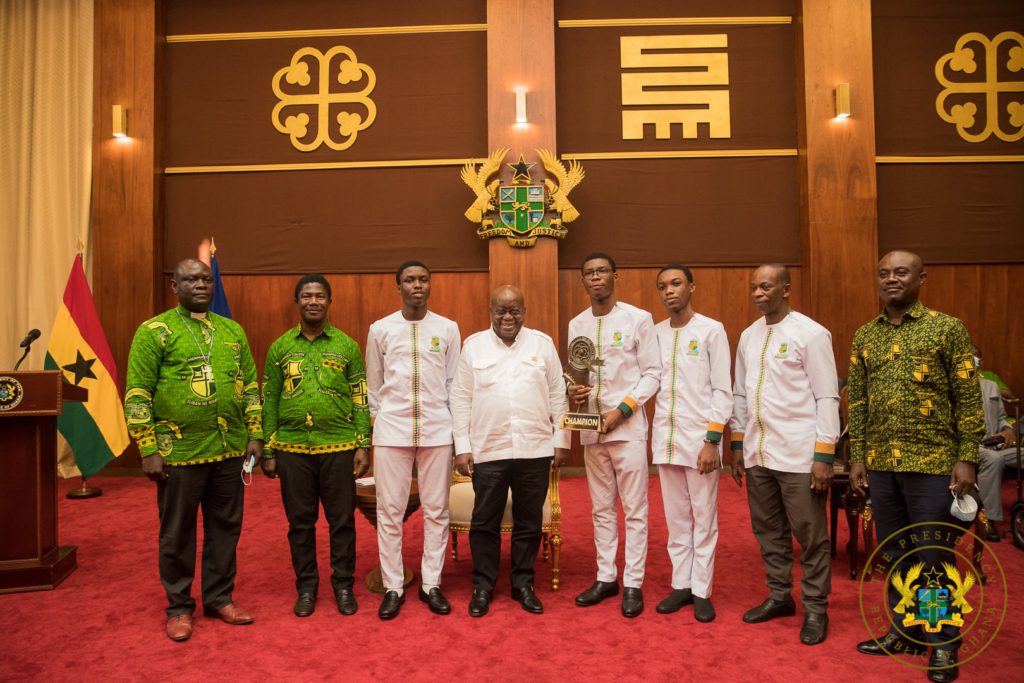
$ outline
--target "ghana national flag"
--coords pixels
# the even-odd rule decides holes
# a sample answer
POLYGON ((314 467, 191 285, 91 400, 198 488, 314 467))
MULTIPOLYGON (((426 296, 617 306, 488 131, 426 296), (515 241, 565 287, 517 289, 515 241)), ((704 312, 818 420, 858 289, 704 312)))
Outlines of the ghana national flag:
POLYGON ((72 449, 76 463, 84 478, 89 478, 99 472, 105 465, 124 451, 129 443, 118 386, 116 367, 100 323, 82 263, 82 258, 79 254, 75 259, 52 330, 44 366, 48 370, 61 370, 69 383, 88 389, 88 399, 85 403, 66 402, 58 419, 58 429, 72 449))

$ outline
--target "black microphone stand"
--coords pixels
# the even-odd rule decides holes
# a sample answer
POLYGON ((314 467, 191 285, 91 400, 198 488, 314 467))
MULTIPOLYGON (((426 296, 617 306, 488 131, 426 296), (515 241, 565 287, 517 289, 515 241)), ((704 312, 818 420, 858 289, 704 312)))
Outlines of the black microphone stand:
POLYGON ((25 350, 23 354, 14 367, 13 371, 17 371, 22 363, 25 359, 29 353, 31 349, 31 342, 25 346, 25 350))

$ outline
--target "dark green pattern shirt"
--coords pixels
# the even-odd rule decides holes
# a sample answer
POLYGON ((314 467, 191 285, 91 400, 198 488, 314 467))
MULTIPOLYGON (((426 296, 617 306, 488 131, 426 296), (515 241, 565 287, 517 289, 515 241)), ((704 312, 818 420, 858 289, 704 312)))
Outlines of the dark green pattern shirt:
POLYGON ((143 457, 159 452, 168 465, 191 465, 242 456, 249 440, 263 439, 256 368, 243 330, 236 322, 212 313, 202 318, 194 318, 187 309, 178 306, 147 321, 138 328, 130 349, 126 382, 125 413, 129 432, 136 441, 143 457))
POLYGON ((949 474, 957 461, 978 463, 978 449, 985 427, 979 382, 967 330, 959 319, 928 309, 918 301, 906 313, 900 325, 891 324, 884 313, 859 329, 854 336, 850 360, 848 393, 851 463, 864 463, 872 470, 937 474, 949 474))
POLYGON ((321 334, 311 342, 302 333, 300 324, 292 328, 274 342, 268 352, 264 374, 264 429, 268 436, 268 447, 274 451, 316 454, 350 450, 370 445, 370 419, 367 401, 364 361, 358 343, 328 322, 321 334))

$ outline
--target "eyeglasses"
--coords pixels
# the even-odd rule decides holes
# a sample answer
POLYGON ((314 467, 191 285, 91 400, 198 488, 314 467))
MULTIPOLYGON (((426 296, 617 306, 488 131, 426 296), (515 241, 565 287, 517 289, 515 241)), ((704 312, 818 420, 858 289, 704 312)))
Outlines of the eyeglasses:
POLYGON ((599 267, 594 269, 590 269, 582 271, 582 275, 584 279, 592 278, 595 274, 603 277, 613 272, 610 267, 599 267))
POLYGON ((518 308, 497 308, 492 310, 492 314, 496 317, 500 318, 506 316, 504 315, 509 315, 515 318, 521 317, 523 314, 523 310, 518 308))

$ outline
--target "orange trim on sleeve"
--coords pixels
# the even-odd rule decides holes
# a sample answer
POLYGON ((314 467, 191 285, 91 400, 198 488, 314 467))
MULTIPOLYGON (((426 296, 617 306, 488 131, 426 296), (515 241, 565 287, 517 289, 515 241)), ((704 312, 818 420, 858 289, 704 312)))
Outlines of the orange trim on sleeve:
POLYGON ((835 444, 820 442, 815 442, 815 452, 825 454, 835 454, 835 444))

